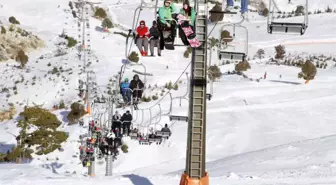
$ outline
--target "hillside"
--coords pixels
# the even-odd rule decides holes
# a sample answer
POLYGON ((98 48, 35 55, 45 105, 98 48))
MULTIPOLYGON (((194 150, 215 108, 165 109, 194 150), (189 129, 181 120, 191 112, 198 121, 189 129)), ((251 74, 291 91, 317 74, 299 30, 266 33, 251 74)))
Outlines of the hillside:
MULTIPOLYGON (((335 139, 336 129, 333 124, 336 120, 334 113, 336 109, 336 53, 335 27, 336 13, 327 13, 313 14, 309 16, 309 28, 304 36, 294 36, 274 34, 270 35, 266 32, 266 19, 255 12, 249 12, 250 21, 242 23, 248 30, 248 44, 250 69, 244 73, 248 78, 237 75, 223 75, 213 84, 213 99, 207 102, 207 170, 210 175, 210 184, 226 185, 264 185, 268 184, 289 185, 336 184, 336 167, 334 157, 336 153, 335 139), (327 64, 327 67, 318 67, 316 78, 307 84, 297 77, 302 68, 295 66, 298 61, 311 59, 315 65, 327 64), (279 66, 269 61, 275 56, 274 46, 285 45, 286 55, 279 66), (255 56, 258 49, 265 49, 265 56, 261 60, 255 56), (267 71, 267 79, 262 78, 267 71)), ((21 0, 2 2, 0 19, 4 26, 9 27, 8 17, 15 16, 20 22, 20 27, 41 39, 44 45, 33 51, 27 49, 29 60, 23 69, 17 67, 19 63, 11 59, 0 63, 0 101, 1 111, 7 110, 14 105, 17 111, 10 119, 0 122, 0 152, 5 153, 17 144, 15 137, 22 131, 19 127, 19 113, 23 111, 25 106, 40 106, 56 116, 61 124, 54 130, 66 133, 67 138, 58 149, 45 155, 33 155, 33 160, 25 164, 0 163, 0 184, 63 184, 79 184, 83 185, 95 183, 103 184, 138 185, 170 185, 179 183, 180 176, 185 167, 185 155, 187 134, 187 122, 170 122, 167 114, 172 104, 172 115, 180 115, 187 116, 189 100, 176 98, 170 101, 166 84, 177 82, 178 90, 170 90, 172 97, 184 96, 187 91, 187 77, 183 72, 190 72, 189 66, 190 58, 183 57, 186 47, 178 47, 173 51, 164 50, 161 57, 140 57, 140 62, 152 76, 140 77, 146 84, 147 88, 143 95, 150 97, 157 95, 159 99, 141 103, 138 111, 133 110, 134 124, 148 130, 152 128, 160 128, 167 122, 173 133, 170 139, 161 145, 140 146, 136 140, 124 139, 129 148, 129 152, 120 154, 113 165, 113 177, 105 177, 105 159, 97 160, 95 178, 87 178, 87 168, 83 168, 79 159, 79 136, 88 132, 89 115, 84 116, 84 127, 69 124, 67 117, 71 103, 81 100, 78 94, 78 80, 85 80, 85 76, 82 72, 84 62, 78 58, 77 47, 67 47, 65 39, 59 36, 65 31, 68 36, 78 39, 77 21, 72 15, 67 0, 21 0), (63 100, 66 108, 53 111, 53 105, 59 105, 63 100)), ((94 71, 100 94, 106 94, 111 78, 119 73, 125 54, 125 37, 113 32, 123 32, 132 25, 132 14, 141 1, 113 0, 105 0, 97 6, 104 8, 115 26, 107 33, 101 31, 101 21, 91 15, 89 28, 92 52, 88 69, 94 71)), ((235 70, 235 64, 219 61, 214 50, 211 63, 218 65, 222 73, 235 70)), ((336 8, 332 0, 313 1, 309 8, 310 12, 319 9, 336 8)), ((290 12, 304 0, 293 0, 290 5, 281 1, 277 6, 290 12)), ((133 79, 133 70, 145 72, 142 66, 128 66, 123 78, 133 79)), ((143 10, 139 20, 145 20, 150 26, 154 12, 143 10)), ((218 37, 221 25, 217 25, 210 37, 218 37)), ((285 17, 284 21, 295 21, 303 17, 285 17)), ((237 30, 237 44, 241 42, 242 30, 237 30)), ((234 22, 239 17, 233 16, 227 19, 234 22)), ((35 126, 31 126, 28 133, 34 132, 35 126)), ((121 114, 127 109, 117 109, 121 114)), ((131 51, 138 51, 133 44, 131 51)), ((215 25, 209 24, 209 31, 215 25)), ((103 114, 102 119, 106 119, 107 114, 103 114)), ((235 47, 236 51, 243 48, 235 47)))

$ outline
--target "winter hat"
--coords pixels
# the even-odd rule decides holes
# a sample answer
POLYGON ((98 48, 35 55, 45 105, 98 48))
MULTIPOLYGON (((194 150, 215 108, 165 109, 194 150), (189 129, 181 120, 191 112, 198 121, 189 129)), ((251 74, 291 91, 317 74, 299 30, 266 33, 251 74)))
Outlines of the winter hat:
POLYGON ((125 78, 125 82, 128 82, 130 80, 127 78, 125 78))
POLYGON ((140 26, 142 24, 146 25, 144 20, 141 20, 140 22, 140 26))

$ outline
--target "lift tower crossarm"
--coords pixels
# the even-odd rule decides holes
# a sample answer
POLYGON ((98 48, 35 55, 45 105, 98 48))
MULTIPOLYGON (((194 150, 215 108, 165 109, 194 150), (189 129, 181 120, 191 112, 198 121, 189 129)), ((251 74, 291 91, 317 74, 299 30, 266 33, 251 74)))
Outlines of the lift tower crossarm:
POLYGON ((208 8, 207 6, 208 0, 195 0, 194 6, 197 13, 196 24, 195 29, 196 35, 201 44, 198 48, 193 48, 191 66, 191 73, 189 107, 188 132, 187 145, 186 168, 181 178, 180 185, 209 185, 209 180, 208 175, 205 170, 206 132, 206 105, 207 65, 207 28, 208 8))

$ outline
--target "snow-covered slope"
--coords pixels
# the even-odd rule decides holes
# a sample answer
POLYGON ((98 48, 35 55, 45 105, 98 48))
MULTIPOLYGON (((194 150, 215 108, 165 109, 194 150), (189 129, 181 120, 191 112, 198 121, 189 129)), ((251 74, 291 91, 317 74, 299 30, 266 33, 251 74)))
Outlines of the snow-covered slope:
MULTIPOLYGON (((214 83, 214 96, 207 106, 207 169, 210 175, 211 184, 225 185, 296 184, 336 184, 334 157, 336 150, 334 145, 336 129, 333 124, 336 120, 334 114, 336 107, 336 69, 319 69, 316 78, 307 85, 296 77, 301 68, 260 64, 256 61, 251 61, 252 69, 245 73, 250 78, 256 79, 262 77, 267 71, 267 79, 256 82, 233 75, 225 75, 219 81, 214 83)), ((178 184, 181 173, 185 166, 185 159, 187 124, 183 122, 177 122, 171 125, 173 136, 162 145, 142 146, 135 141, 126 139, 130 153, 120 155, 114 165, 114 177, 105 177, 105 161, 97 161, 96 178, 90 179, 82 175, 88 170, 82 167, 78 158, 78 136, 88 131, 86 127, 81 128, 77 125, 69 126, 66 119, 67 109, 54 112, 63 123, 59 129, 67 132, 71 135, 62 146, 65 151, 55 151, 45 156, 39 156, 29 164, 18 165, 12 164, 0 164, 0 184, 88 184, 155 185, 178 184)), ((15 103, 19 112, 26 103, 44 104, 47 109, 64 99, 68 105, 76 96, 77 82, 82 63, 76 56, 75 48, 65 56, 37 59, 42 55, 50 55, 56 50, 55 41, 64 28, 70 35, 77 37, 76 24, 70 13, 65 13, 63 9, 69 9, 68 1, 36 0, 32 1, 22 0, 10 2, 0 2, 2 5, 0 18, 3 23, 8 24, 5 20, 13 14, 20 22, 22 27, 33 32, 45 40, 47 47, 29 54, 30 59, 26 67, 30 72, 14 68, 15 62, 0 63, 0 86, 5 87, 17 86, 18 94, 13 94, 7 99, 6 95, 0 94, 2 104, 7 106, 8 102, 15 103), (54 67, 65 69, 60 76, 47 74, 54 67), (21 81, 23 76, 24 82, 15 84, 16 80, 21 81)), ((303 55, 323 54, 334 55, 335 42, 334 37, 336 14, 325 14, 311 15, 307 33, 303 36, 267 35, 265 19, 252 13, 250 22, 242 24, 249 29, 249 55, 251 59, 257 49, 264 48, 268 56, 273 56, 274 45, 285 44, 288 53, 299 53, 303 55)), ((103 33, 95 30, 95 26, 100 26, 100 22, 92 17, 91 22, 92 27, 91 34, 93 53, 100 62, 95 62, 89 67, 97 73, 97 80, 103 91, 110 78, 119 71, 124 54, 125 38, 119 35, 103 33)), ((175 82, 189 63, 190 59, 183 58, 184 47, 171 51, 164 50, 162 58, 141 58, 141 62, 146 66, 147 72, 152 73, 153 77, 147 77, 147 84, 161 86, 170 81, 175 82)), ((129 28, 132 23, 132 14, 139 1, 127 1, 105 0, 101 6, 108 9, 113 22, 129 28)), ((0 123, 0 152, 6 152, 16 141, 12 135, 19 133, 13 120, 0 123)), ((187 115, 188 101, 183 99, 179 106, 179 98, 172 102, 174 115, 187 115)), ((172 91, 173 97, 180 96, 186 92, 186 76, 182 75, 179 91, 172 91)), ((321 8, 334 5, 333 1, 314 1, 310 7, 321 8)), ((135 124, 140 124, 142 118, 147 125, 149 121, 149 110, 144 110, 144 119, 139 112, 133 116, 138 118, 135 124)), ((142 17, 150 26, 154 12, 143 11, 142 17)), ((167 95, 160 103, 163 112, 169 109, 170 101, 167 95)), ((131 70, 136 69, 142 71, 141 67, 132 67, 126 71, 125 77, 132 78, 131 70)), ((234 64, 220 66, 222 72, 234 69, 234 64)), ((167 116, 163 116, 157 127, 169 122, 167 116)), ((158 102, 142 103, 139 108, 146 108, 158 102)), ((218 36, 218 26, 211 36, 218 36)), ((122 30, 114 27, 110 32, 122 30)), ((278 5, 288 8, 285 2, 278 5)), ((158 112, 159 108, 155 107, 151 110, 158 112)), ((291 21, 302 17, 287 19, 291 21)), ((294 7, 298 1, 292 1, 294 7)))

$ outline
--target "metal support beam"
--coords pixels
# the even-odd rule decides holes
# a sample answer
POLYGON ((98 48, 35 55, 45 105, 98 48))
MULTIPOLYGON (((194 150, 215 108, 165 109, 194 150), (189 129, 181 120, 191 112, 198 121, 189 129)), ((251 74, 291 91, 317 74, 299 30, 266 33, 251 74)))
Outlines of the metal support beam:
POLYGON ((198 38, 201 44, 198 48, 193 48, 191 67, 191 78, 189 98, 189 109, 188 132, 187 145, 186 168, 184 173, 181 178, 180 185, 209 185, 209 179, 205 170, 206 132, 206 107, 207 65, 207 36, 208 32, 207 27, 208 10, 207 6, 208 0, 195 0, 195 7, 197 14, 195 30, 197 38, 198 38))
POLYGON ((106 160, 106 176, 112 176, 113 162, 113 155, 107 155, 106 160))

